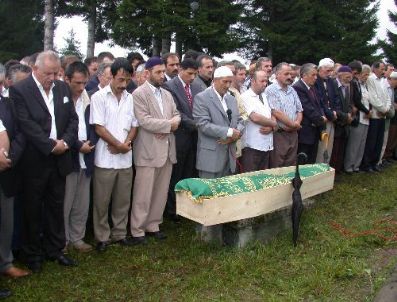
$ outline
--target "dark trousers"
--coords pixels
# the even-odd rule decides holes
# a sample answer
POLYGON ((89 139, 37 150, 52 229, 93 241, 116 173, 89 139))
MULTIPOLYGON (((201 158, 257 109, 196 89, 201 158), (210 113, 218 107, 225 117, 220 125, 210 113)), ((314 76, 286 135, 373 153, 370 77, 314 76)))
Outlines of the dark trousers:
POLYGON ((187 178, 191 178, 198 177, 198 173, 195 167, 196 163, 196 147, 191 146, 193 147, 183 152, 177 150, 177 163, 173 165, 172 173, 169 186, 168 197, 166 205, 166 213, 170 215, 176 215, 176 198, 174 189, 176 184, 181 180, 187 178))
POLYGON ((384 136, 385 126, 385 119, 370 119, 370 121, 365 148, 363 159, 361 165, 362 170, 366 170, 370 168, 374 168, 379 162, 382 149, 384 136))
POLYGON ((27 174, 23 176, 23 185, 24 190, 22 204, 22 251, 25 258, 26 262, 42 261, 44 256, 52 257, 56 257, 60 255, 65 245, 65 237, 63 207, 63 203, 65 190, 65 178, 60 175, 54 163, 44 168, 39 175, 31 175, 27 174))
POLYGON ((319 142, 318 141, 314 144, 308 144, 298 143, 298 153, 304 152, 308 157, 306 163, 309 164, 313 164, 316 162, 318 146, 319 142))
POLYGON ((346 143, 347 139, 345 135, 341 135, 343 136, 336 137, 335 136, 334 141, 332 153, 330 161, 330 166, 334 168, 336 172, 342 172, 344 167, 344 160, 346 143))
POLYGON ((242 151, 241 163, 242 169, 241 173, 261 170, 268 169, 269 167, 270 151, 262 151, 254 149, 247 147, 245 147, 242 151))
POLYGON ((388 139, 386 148, 384 156, 385 159, 391 159, 395 157, 395 152, 397 148, 397 124, 390 124, 390 126, 388 134, 388 139))

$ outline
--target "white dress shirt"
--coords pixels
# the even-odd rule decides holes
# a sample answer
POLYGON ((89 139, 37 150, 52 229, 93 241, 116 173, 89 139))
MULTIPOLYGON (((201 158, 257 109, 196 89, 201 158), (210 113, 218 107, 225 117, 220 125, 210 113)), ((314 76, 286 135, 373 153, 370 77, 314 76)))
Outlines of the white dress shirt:
MULTIPOLYGON (((85 120, 84 109, 84 105, 81 95, 77 100, 76 102, 75 109, 78 116, 79 123, 78 124, 78 140, 84 142, 87 140, 87 132, 85 120)), ((79 158, 80 168, 82 169, 86 169, 86 167, 84 159, 84 154, 80 152, 79 153, 79 158)))
POLYGON ((0 121, 0 132, 6 131, 6 129, 1 119, 0 121))
POLYGON ((157 101, 160 108, 161 114, 164 115, 163 110, 163 103, 161 93, 161 89, 154 86, 147 81, 147 82, 155 97, 157 101))
MULTIPOLYGON (((132 127, 137 127, 138 123, 135 117, 133 107, 133 96, 125 90, 122 94, 119 102, 111 89, 110 84, 104 88, 93 95, 91 101, 90 124, 96 124, 104 127, 118 140, 123 143, 126 139, 132 127)), ((95 166, 102 168, 113 169, 121 169, 130 168, 132 165, 132 150, 124 154, 111 154, 108 148, 108 144, 101 137, 96 145, 95 158, 95 166)))
POLYGON ((49 92, 48 97, 43 87, 39 81, 38 81, 32 72, 32 76, 44 100, 52 119, 50 136, 48 137, 54 140, 57 140, 57 132, 55 120, 54 105, 53 91, 52 91, 55 85, 54 82, 52 85, 49 92))
MULTIPOLYGON (((223 108, 225 112, 226 114, 228 109, 225 98, 226 94, 222 97, 220 95, 212 85, 212 87, 219 100, 220 101, 223 108)), ((233 133, 233 129, 229 127, 227 134, 227 137, 232 137, 233 133)))
MULTIPOLYGON (((263 151, 268 151, 273 150, 273 133, 265 134, 261 134, 260 131, 261 125, 255 123, 250 119, 248 119, 244 133, 242 137, 242 148, 248 147, 256 150, 263 151)), ((243 102, 244 106, 248 116, 249 116, 254 112, 263 116, 270 119, 271 117, 271 110, 267 100, 266 95, 262 92, 263 104, 258 95, 250 88, 245 92, 241 95, 243 102)))

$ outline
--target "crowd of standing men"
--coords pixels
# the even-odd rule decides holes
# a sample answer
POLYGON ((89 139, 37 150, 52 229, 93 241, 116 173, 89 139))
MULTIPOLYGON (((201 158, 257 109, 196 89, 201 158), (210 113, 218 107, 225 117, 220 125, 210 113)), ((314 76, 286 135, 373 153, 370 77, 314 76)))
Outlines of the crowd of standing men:
POLYGON ((295 165, 297 152, 307 153, 309 163, 328 162, 338 173, 379 172, 383 166, 396 159, 397 129, 395 90, 397 86, 397 73, 392 65, 376 62, 369 66, 355 60, 346 65, 336 64, 329 58, 322 59, 317 66, 311 63, 300 66, 283 62, 273 68, 271 59, 264 57, 252 61, 248 73, 245 66, 237 61, 216 62, 208 55, 188 50, 182 61, 174 52, 145 61, 139 53, 132 53, 126 58, 115 58, 108 51, 82 62, 75 56, 59 57, 55 52, 47 51, 24 58, 21 62, 13 60, 6 62, 0 104, 0 200, 1 213, 0 236, 0 272, 11 277, 21 277, 33 272, 41 272, 44 260, 51 260, 65 266, 78 265, 67 253, 68 248, 87 253, 94 248, 84 240, 90 205, 90 190, 92 181, 92 219, 97 251, 102 252, 113 242, 127 247, 146 243, 147 235, 161 241, 167 236, 159 227, 165 214, 177 224, 174 187, 179 180, 192 177, 215 178, 232 174, 295 165), (30 271, 13 267, 12 248, 20 250, 18 254, 30 271))

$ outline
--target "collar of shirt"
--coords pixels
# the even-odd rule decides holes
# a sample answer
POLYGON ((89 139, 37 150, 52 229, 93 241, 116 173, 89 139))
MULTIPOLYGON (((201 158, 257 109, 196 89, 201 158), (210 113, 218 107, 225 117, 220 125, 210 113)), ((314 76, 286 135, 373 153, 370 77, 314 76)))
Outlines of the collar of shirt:
POLYGON ((148 85, 152 91, 155 96, 156 96, 156 93, 161 95, 161 92, 160 87, 158 88, 154 86, 148 81, 147 80, 148 85))
MULTIPOLYGON (((102 89, 105 91, 106 95, 111 94, 116 97, 111 88, 110 84, 106 86, 102 89)), ((124 100, 128 95, 129 93, 125 90, 124 90, 121 95, 120 101, 124 100)))
POLYGON ((302 81, 309 91, 310 89, 312 88, 308 85, 306 83, 303 79, 302 81))
MULTIPOLYGON (((182 84, 182 85, 184 89, 187 84, 183 81, 179 75, 177 76, 178 78, 182 84)), ((188 84, 189 86, 190 89, 190 84, 188 84)))
MULTIPOLYGON (((32 75, 32 76, 34 80, 40 91, 46 92, 45 91, 42 85, 37 79, 34 74, 33 72, 32 75)), ((55 86, 54 81, 51 86, 50 90, 52 90, 55 86)))
POLYGON ((343 87, 343 85, 340 81, 339 78, 336 78, 337 84, 338 84, 338 88, 343 87))
POLYGON ((168 81, 172 80, 172 77, 171 77, 165 73, 165 76, 167 80, 168 81))
POLYGON ((283 88, 281 86, 278 82, 279 81, 275 81, 274 84, 278 90, 280 90, 287 94, 291 93, 293 88, 289 85, 288 85, 286 90, 283 88))
POLYGON ((220 101, 223 102, 225 102, 226 104, 226 102, 225 98, 226 94, 222 97, 220 95, 216 90, 213 85, 212 88, 220 101))

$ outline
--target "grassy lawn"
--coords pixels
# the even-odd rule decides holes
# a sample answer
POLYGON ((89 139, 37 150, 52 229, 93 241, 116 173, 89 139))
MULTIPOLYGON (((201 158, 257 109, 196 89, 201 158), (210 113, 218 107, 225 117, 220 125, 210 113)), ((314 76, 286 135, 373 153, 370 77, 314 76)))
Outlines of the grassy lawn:
MULTIPOLYGON (((72 254, 81 264, 75 268, 64 268, 54 263, 45 263, 43 273, 20 280, 2 279, 1 286, 11 288, 14 296, 7 301, 371 301, 375 293, 384 283, 397 261, 397 245, 395 241, 387 241, 375 236, 345 237, 330 224, 334 222, 356 233, 373 229, 379 219, 390 218, 397 221, 397 163, 380 174, 363 174, 341 177, 332 191, 317 197, 315 206, 304 212, 301 223, 301 232, 298 246, 294 248, 291 241, 291 230, 286 231, 266 246, 256 243, 242 250, 217 247, 200 242, 195 238, 194 224, 185 220, 179 227, 167 222, 162 226, 169 236, 165 242, 150 241, 147 246, 131 248, 112 245, 103 255, 92 252, 88 254, 72 254)), ((392 232, 386 235, 395 236, 392 232)))

